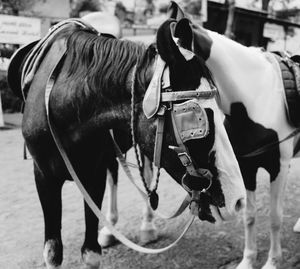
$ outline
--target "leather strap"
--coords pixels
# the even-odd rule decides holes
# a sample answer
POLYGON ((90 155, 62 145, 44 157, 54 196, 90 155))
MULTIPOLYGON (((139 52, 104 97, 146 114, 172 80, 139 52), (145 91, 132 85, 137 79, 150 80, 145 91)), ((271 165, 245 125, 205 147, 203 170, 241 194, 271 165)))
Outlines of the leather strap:
POLYGON ((270 143, 259 148, 249 153, 237 156, 239 157, 237 158, 246 158, 255 157, 264 153, 272 149, 276 146, 283 142, 292 138, 298 134, 300 133, 300 128, 298 128, 296 129, 284 138, 282 140, 270 143))
POLYGON ((190 91, 177 91, 165 92, 161 93, 161 101, 164 102, 169 102, 180 101, 189 100, 195 98, 202 98, 209 99, 215 97, 215 96, 217 92, 216 90, 204 91, 197 91, 194 90, 190 91))
POLYGON ((193 176, 198 177, 198 175, 197 171, 194 166, 188 150, 186 146, 183 143, 178 132, 178 129, 177 129, 174 117, 175 117, 174 112, 175 111, 171 111, 171 114, 173 129, 176 140, 178 146, 169 146, 170 149, 174 150, 177 154, 182 164, 186 169, 189 174, 193 176))
POLYGON ((161 154, 163 138, 164 127, 165 119, 165 114, 166 108, 165 106, 161 106, 157 114, 157 125, 155 141, 154 155, 153 157, 155 166, 157 166, 159 170, 160 169, 161 163, 161 154))
POLYGON ((80 191, 86 202, 89 206, 93 212, 98 218, 100 223, 108 228, 113 235, 121 242, 128 247, 132 249, 143 253, 150 254, 157 254, 165 251, 173 247, 182 238, 189 228, 194 220, 194 216, 191 216, 190 220, 187 223, 183 231, 177 239, 169 245, 165 247, 156 249, 146 248, 138 245, 128 239, 116 229, 112 224, 108 222, 103 214, 84 187, 77 175, 66 153, 55 129, 53 125, 51 124, 49 108, 50 104, 49 99, 51 92, 55 83, 56 78, 60 69, 60 64, 64 57, 61 57, 57 64, 54 68, 46 84, 45 97, 46 114, 49 128, 55 143, 59 151, 69 173, 80 191))

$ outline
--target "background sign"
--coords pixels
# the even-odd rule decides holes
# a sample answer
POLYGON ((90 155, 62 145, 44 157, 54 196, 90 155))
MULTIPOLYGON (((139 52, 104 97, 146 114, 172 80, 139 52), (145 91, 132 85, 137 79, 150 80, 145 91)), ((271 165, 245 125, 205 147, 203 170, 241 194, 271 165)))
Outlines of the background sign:
POLYGON ((284 34, 284 29, 282 25, 279 25, 271 23, 265 23, 264 25, 263 36, 269 38, 274 39, 272 40, 284 39, 285 33, 284 34))
POLYGON ((37 18, 33 18, 16 16, 4 15, 0 15, 0 43, 17 44, 26 44, 41 38, 41 20, 37 18))

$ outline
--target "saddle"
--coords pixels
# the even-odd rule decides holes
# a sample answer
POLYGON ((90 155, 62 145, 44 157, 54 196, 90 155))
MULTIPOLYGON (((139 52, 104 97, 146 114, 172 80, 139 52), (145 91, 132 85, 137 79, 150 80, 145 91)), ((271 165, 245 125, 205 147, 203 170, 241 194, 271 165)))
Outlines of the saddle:
MULTIPOLYGON (((8 69, 8 74, 7 76, 8 82, 11 88, 16 95, 25 101, 27 96, 27 94, 35 74, 37 71, 41 63, 49 51, 53 44, 53 39, 56 34, 60 31, 75 24, 92 31, 98 34, 97 30, 96 30, 88 23, 78 19, 69 19, 61 22, 52 27, 44 38, 33 42, 19 48, 13 55, 10 62, 8 69), (15 74, 20 70, 20 66, 23 64, 21 71, 20 78, 16 80, 15 74)), ((62 58, 66 51, 66 45, 63 39, 55 48, 57 53, 53 54, 58 59, 55 59, 57 63, 61 58, 62 58)))
POLYGON ((291 57, 285 52, 273 52, 274 55, 279 64, 281 71, 283 82, 284 87, 287 106, 287 112, 290 123, 296 127, 300 127, 300 56, 296 55, 291 57))

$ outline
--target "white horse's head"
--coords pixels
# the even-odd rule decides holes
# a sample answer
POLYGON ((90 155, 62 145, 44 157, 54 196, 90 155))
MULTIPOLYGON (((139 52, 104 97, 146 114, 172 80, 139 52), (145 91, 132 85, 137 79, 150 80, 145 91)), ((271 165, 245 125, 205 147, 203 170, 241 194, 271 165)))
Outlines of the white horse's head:
MULTIPOLYGON (((194 168, 190 169, 187 164, 186 174, 181 180, 184 187, 193 194, 193 199, 198 199, 199 211, 199 218, 213 222, 216 220, 228 219, 239 212, 243 207, 246 195, 245 188, 239 166, 223 124, 224 116, 217 103, 215 98, 196 98, 185 103, 175 102, 173 109, 175 112, 172 119, 173 124, 177 125, 177 136, 181 136, 184 146, 186 147, 190 157, 185 160, 185 156, 177 149, 178 156, 182 163, 192 161, 194 168)), ((188 19, 184 18, 179 20, 171 19, 166 22, 158 31, 157 40, 157 48, 159 53, 169 70, 170 88, 174 91, 182 91, 186 85, 190 85, 190 88, 184 90, 194 90, 203 95, 203 93, 216 90, 213 80, 208 69, 205 65, 204 61, 192 52, 193 40, 193 33, 188 19)), ((181 168, 174 172, 174 167, 169 167, 170 160, 174 158, 174 154, 164 153, 168 154, 167 158, 163 158, 163 167, 171 174, 178 178, 178 174, 183 173, 181 168)), ((178 146, 178 138, 176 142, 178 146)))

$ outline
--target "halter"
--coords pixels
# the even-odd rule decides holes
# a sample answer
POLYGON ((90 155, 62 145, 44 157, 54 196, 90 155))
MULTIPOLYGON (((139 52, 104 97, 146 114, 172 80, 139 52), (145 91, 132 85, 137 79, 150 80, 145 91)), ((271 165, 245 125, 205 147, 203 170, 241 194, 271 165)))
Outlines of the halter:
MULTIPOLYGON (((209 128, 208 119, 204 108, 199 105, 199 99, 209 99, 214 98, 217 92, 216 88, 211 86, 206 80, 201 79, 201 84, 199 88, 195 90, 181 91, 173 91, 170 84, 169 69, 158 54, 156 62, 156 67, 151 81, 145 95, 143 102, 143 109, 145 114, 148 119, 153 117, 157 117, 157 125, 153 160, 157 170, 156 182, 154 187, 151 191, 147 186, 142 174, 142 169, 140 165, 139 166, 144 185, 149 197, 151 206, 155 210, 158 204, 158 196, 156 192, 158 186, 161 164, 161 153, 163 141, 165 117, 166 111, 170 111, 172 120, 172 125, 176 140, 177 146, 169 146, 169 148, 175 151, 183 166, 186 168, 186 172, 182 179, 182 185, 185 190, 192 194, 191 206, 194 201, 199 205, 199 195, 206 193, 211 186, 213 176, 211 172, 207 169, 202 168, 196 169, 194 165, 188 149, 184 144, 188 140, 205 138, 209 133, 209 128), (184 180, 188 174, 201 179, 205 178, 209 180, 208 186, 200 191, 193 190, 185 184, 184 180)), ((134 97, 134 82, 135 74, 133 74, 132 92, 131 93, 134 97)), ((134 103, 132 99, 132 119, 134 119, 134 103)), ((132 132, 133 145, 135 145, 134 131, 132 132)))

